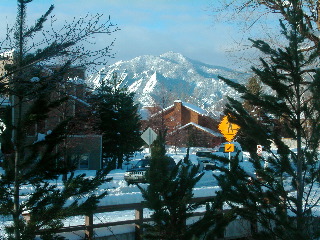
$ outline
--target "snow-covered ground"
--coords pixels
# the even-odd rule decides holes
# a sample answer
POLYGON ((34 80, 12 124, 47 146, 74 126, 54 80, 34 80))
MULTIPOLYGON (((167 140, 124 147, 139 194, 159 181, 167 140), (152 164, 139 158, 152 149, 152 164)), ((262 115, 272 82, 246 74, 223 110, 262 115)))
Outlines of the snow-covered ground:
MULTIPOLYGON (((148 153, 143 152, 141 153, 135 154, 134 159, 127 164, 123 164, 123 169, 114 170, 109 173, 108 177, 112 177, 112 181, 109 182, 103 185, 99 188, 99 191, 103 191, 107 190, 108 194, 99 204, 101 206, 117 204, 135 203, 140 202, 143 200, 141 193, 138 187, 134 184, 128 185, 124 178, 124 173, 133 166, 140 160, 144 158, 148 153)), ((195 197, 209 196, 213 196, 218 189, 216 180, 213 176, 212 171, 205 171, 203 176, 194 189, 194 193, 195 197)), ((186 153, 183 149, 179 149, 178 152, 170 151, 168 155, 174 158, 175 162, 177 163, 185 157, 186 153)), ((195 153, 199 149, 193 149, 190 155, 190 159, 194 164, 198 164, 195 153)), ((95 173, 95 171, 76 171, 79 173, 85 173, 89 176, 93 176, 95 173)), ((146 184, 140 184, 141 187, 146 186, 146 184)))
MULTIPOLYGON (((124 164, 124 168, 111 171, 108 175, 113 180, 103 185, 101 185, 98 191, 107 191, 108 195, 99 203, 100 206, 131 203, 138 203, 144 200, 143 199, 140 190, 136 185, 128 185, 124 179, 124 174, 126 170, 130 168, 147 155, 149 156, 148 149, 140 153, 136 153, 133 158, 128 164, 124 164)), ((205 171, 203 176, 194 189, 194 197, 213 196, 215 193, 219 188, 214 177, 213 176, 212 171, 205 171)), ((134 219, 134 211, 123 211, 119 212, 114 212, 95 214, 94 218, 94 222, 97 223, 112 221, 113 222, 134 219)), ((168 155, 174 158, 175 162, 178 162, 186 156, 186 149, 168 149, 168 155)), ((84 216, 76 216, 65 220, 65 226, 84 225, 84 216)), ((4 226, 11 223, 10 217, 6 217, 0 216, 0 240, 4 235, 4 226)), ((68 233, 66 235, 67 239, 82 239, 83 233, 68 233)), ((199 150, 199 148, 193 148, 190 152, 190 159, 194 164, 198 164, 195 153, 199 150)), ((96 171, 92 170, 78 170, 75 174, 80 174, 84 173, 89 177, 95 175, 96 171)), ((128 226, 126 230, 117 228, 109 229, 110 233, 114 231, 118 233, 124 231, 132 231, 132 226, 128 226)), ((21 190, 21 195, 26 197, 28 192, 32 190, 30 186, 24 186, 21 190)), ((150 214, 147 210, 144 214, 146 217, 150 214)), ((140 186, 146 186, 146 184, 140 184, 140 186)), ((3 171, 0 167, 0 174, 3 171)), ((59 185, 59 180, 57 182, 59 185)))
MULTIPOLYGON (((135 154, 132 160, 128 164, 124 164, 124 168, 121 170, 114 170, 109 173, 108 177, 112 177, 111 181, 101 186, 97 191, 107 191, 108 195, 99 203, 100 206, 131 203, 138 203, 144 200, 143 199, 140 190, 136 185, 128 185, 124 179, 124 174, 126 170, 131 168, 136 162, 148 155, 147 149, 143 152, 135 154)), ((219 188, 212 171, 204 171, 204 175, 196 185, 194 189, 194 197, 213 196, 219 188)), ((119 212, 113 212, 94 214, 94 223, 100 223, 121 221, 134 219, 134 211, 123 211, 119 212)), ((128 225, 102 229, 98 229, 94 232, 99 236, 102 236, 130 232, 134 232, 134 226, 128 225)), ((186 149, 167 149, 168 155, 174 158, 177 163, 186 156, 186 149)), ((69 226, 84 225, 84 216, 76 216, 65 220, 64 225, 69 226)), ((253 173, 253 168, 248 160, 249 156, 248 153, 244 152, 244 161, 240 163, 247 172, 253 173)), ((64 234, 65 237, 70 240, 74 240, 83 239, 84 235, 83 231, 64 234)), ((5 224, 10 224, 10 218, 0 216, 0 239, 5 234, 3 229, 5 224)), ((192 148, 190 152, 190 159, 193 164, 198 164, 196 155, 196 152, 202 149, 196 148, 192 148)), ((89 177, 94 175, 96 171, 90 170, 78 170, 77 174, 85 173, 89 177)), ((21 190, 21 194, 25 194, 31 190, 27 185, 21 190)), ((150 214, 149 210, 145 209, 144 212, 144 217, 148 217, 150 214)), ((148 186, 145 184, 140 184, 140 186, 148 186)), ((0 167, 0 175, 2 170, 0 167)))
MULTIPOLYGON (((134 159, 124 166, 123 170, 114 170, 110 172, 108 176, 113 178, 111 182, 107 183, 100 187, 101 192, 107 189, 108 195, 100 202, 99 206, 130 203, 138 203, 144 200, 143 199, 140 190, 136 185, 128 185, 124 179, 124 174, 126 170, 131 168, 138 161, 148 155, 147 151, 134 155, 134 159)), ((219 190, 217 183, 211 171, 205 171, 203 176, 194 189, 194 197, 214 196, 216 191, 219 190)), ((127 210, 129 211, 114 212, 95 214, 94 217, 94 223, 115 222, 115 221, 134 220, 134 211, 127 210)), ((127 226, 115 227, 97 230, 95 233, 97 236, 110 235, 114 233, 120 234, 126 232, 134 232, 134 227, 129 225, 127 226)), ((186 149, 177 149, 177 153, 172 149, 168 149, 168 155, 174 158, 175 162, 177 163, 185 157, 186 153, 186 149)), ((84 225, 84 220, 83 216, 76 216, 65 221, 65 226, 84 225)), ((84 236, 82 232, 75 233, 68 233, 63 235, 71 240, 81 239, 80 236, 84 236)), ((198 164, 195 153, 200 149, 195 148, 190 151, 190 159, 194 164, 198 164)), ((84 171, 88 176, 93 175, 96 171, 84 171)), ((144 212, 144 217, 148 217, 150 214, 149 210, 145 209, 144 212)), ((140 184, 140 186, 146 186, 146 184, 140 184)))

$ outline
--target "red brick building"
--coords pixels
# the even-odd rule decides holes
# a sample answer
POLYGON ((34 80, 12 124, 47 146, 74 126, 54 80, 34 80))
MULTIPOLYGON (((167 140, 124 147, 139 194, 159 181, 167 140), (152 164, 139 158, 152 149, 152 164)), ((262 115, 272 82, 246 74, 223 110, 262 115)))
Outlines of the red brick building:
POLYGON ((155 113, 150 115, 142 124, 144 128, 150 127, 157 132, 163 125, 167 130, 167 144, 182 147, 188 146, 201 147, 213 147, 219 145, 223 141, 223 137, 219 132, 217 128, 219 122, 210 116, 207 112, 200 108, 189 103, 183 102, 179 100, 175 100, 173 105, 170 106, 155 113))
POLYGON ((60 145, 59 152, 64 152, 71 163, 76 165, 77 169, 99 170, 102 166, 102 135, 94 129, 93 124, 96 122, 92 114, 92 110, 90 104, 86 102, 86 96, 88 92, 85 81, 85 68, 73 67, 68 71, 64 77, 66 80, 58 87, 52 99, 66 97, 69 99, 50 112, 48 117, 41 127, 36 133, 42 132, 46 133, 49 130, 53 129, 59 123, 71 117, 71 120, 68 125, 68 134, 67 136, 60 145))
MULTIPOLYGON (((34 142, 41 141, 55 129, 58 124, 71 118, 71 120, 66 127, 67 133, 65 137, 60 144, 56 147, 56 151, 60 153, 60 159, 57 159, 57 162, 68 162, 67 164, 74 166, 79 169, 99 170, 102 166, 102 136, 94 128, 93 123, 94 123, 90 105, 85 99, 88 92, 84 79, 85 79, 85 68, 73 67, 64 75, 64 81, 57 85, 48 98, 53 101, 63 98, 67 99, 58 106, 52 109, 47 114, 48 117, 42 121, 38 121, 35 125, 30 125, 26 131, 27 142, 31 144, 34 142)), ((22 103, 22 112, 28 111, 33 100, 22 103)), ((14 126, 17 123, 18 109, 14 107, 12 116, 13 116, 12 122, 14 126)), ((49 72, 50 71, 59 67, 48 67, 49 72)), ((11 102, 15 102, 15 98, 11 96, 11 102)))

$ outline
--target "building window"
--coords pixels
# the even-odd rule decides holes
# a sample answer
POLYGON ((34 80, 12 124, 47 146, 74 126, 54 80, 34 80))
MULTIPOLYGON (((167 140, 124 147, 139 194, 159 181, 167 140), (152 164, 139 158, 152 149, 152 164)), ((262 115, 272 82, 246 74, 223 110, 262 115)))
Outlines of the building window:
POLYGON ((88 169, 89 167, 89 154, 82 154, 80 155, 81 154, 77 155, 78 160, 77 158, 77 160, 79 168, 80 169, 88 169))
POLYGON ((77 166, 78 169, 89 169, 89 154, 72 154, 71 161, 71 163, 74 165, 72 166, 77 166))

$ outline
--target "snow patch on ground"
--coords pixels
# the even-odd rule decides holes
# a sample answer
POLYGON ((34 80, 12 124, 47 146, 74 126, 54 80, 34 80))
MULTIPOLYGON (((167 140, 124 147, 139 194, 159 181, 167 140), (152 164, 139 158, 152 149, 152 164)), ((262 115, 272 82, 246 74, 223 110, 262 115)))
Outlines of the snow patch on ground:
MULTIPOLYGON (((136 153, 131 161, 125 163, 123 169, 112 170, 107 176, 113 179, 98 188, 97 193, 107 191, 108 195, 98 204, 100 206, 134 203, 138 203, 144 200, 139 189, 136 185, 128 185, 124 179, 124 172, 129 169, 146 156, 150 154, 149 149, 145 149, 141 152, 136 153)), ((194 197, 199 197, 214 196, 219 189, 217 182, 213 175, 218 175, 222 173, 218 171, 203 171, 204 174, 193 190, 194 197)), ((135 218, 135 213, 132 209, 127 211, 122 211, 94 214, 94 223, 117 222, 117 221, 132 220, 135 218)), ((134 232, 134 225, 123 225, 108 228, 96 229, 95 233, 97 237, 115 234, 134 232)), ((175 161, 177 163, 185 157, 187 153, 187 149, 170 147, 167 150, 168 155, 172 157, 175 161)), ((84 216, 75 216, 64 220, 64 227, 70 226, 83 225, 84 223, 84 216)), ((249 160, 250 155, 244 151, 244 161, 240 162, 240 166, 248 172, 254 175, 254 168, 252 164, 249 160)), ((62 234, 69 240, 76 240, 84 238, 84 231, 79 231, 75 232, 62 234)), ((0 236, 4 236, 4 226, 11 224, 11 218, 9 217, 0 216, 0 236)), ((190 148, 190 161, 196 165, 198 164, 196 154, 197 151, 205 150, 202 148, 190 148)), ((29 192, 33 190, 31 186, 25 185, 21 189, 22 200, 26 198, 29 192)), ((86 174, 87 177, 93 177, 97 171, 91 170, 78 170, 75 174, 86 174)), ((320 192, 318 188, 314 188, 310 195, 310 199, 313 198, 316 200, 320 192)), ((313 210, 313 214, 320 215, 320 207, 315 207, 313 210)), ((58 184, 59 187, 62 187, 61 178, 56 181, 52 181, 52 184, 58 184)), ((148 217, 151 213, 149 209, 144 209, 144 217, 148 217)), ((197 211, 205 211, 204 207, 197 209, 197 211)), ((147 184, 139 184, 143 187, 147 187, 147 184)), ((316 204, 318 203, 310 201, 310 204, 316 204)), ((290 179, 288 179, 288 187, 290 184, 290 179)), ((0 174, 4 171, 0 168, 0 174)), ((214 150, 212 149, 204 149, 207 150, 214 150)), ((292 194, 296 194, 294 191, 292 194)))

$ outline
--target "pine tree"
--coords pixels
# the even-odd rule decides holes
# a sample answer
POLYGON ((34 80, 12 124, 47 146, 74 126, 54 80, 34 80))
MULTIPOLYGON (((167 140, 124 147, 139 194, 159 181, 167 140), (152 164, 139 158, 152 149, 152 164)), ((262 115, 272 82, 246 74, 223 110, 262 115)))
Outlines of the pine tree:
POLYGON ((225 113, 232 116, 231 120, 240 126, 243 135, 246 139, 243 143, 247 149, 251 149, 251 160, 256 176, 247 172, 238 165, 231 170, 221 168, 225 174, 217 177, 226 201, 240 216, 250 221, 257 227, 253 229, 254 239, 317 239, 319 231, 314 218, 314 207, 320 199, 314 191, 319 185, 319 175, 318 152, 320 137, 319 121, 320 117, 319 109, 320 97, 319 93, 320 79, 319 71, 316 67, 318 56, 318 48, 303 51, 303 47, 307 40, 304 34, 308 32, 309 27, 304 21, 304 16, 298 1, 292 0, 291 4, 281 6, 281 11, 285 11, 289 19, 286 25, 280 20, 282 32, 288 43, 287 47, 274 49, 264 41, 252 40, 253 46, 259 49, 266 57, 261 58, 262 68, 252 67, 254 72, 260 79, 266 90, 260 94, 254 94, 246 87, 221 77, 226 83, 242 93, 242 98, 255 107, 262 108, 264 114, 265 124, 261 124, 245 110, 241 102, 230 98, 225 113), (296 140, 296 150, 290 149, 281 138, 279 128, 285 131, 287 135, 296 140), (252 146, 257 144, 262 145, 265 153, 262 157, 252 150, 252 146), (278 153, 271 150, 271 142, 277 146, 278 153))
POLYGON ((146 201, 146 206, 153 211, 152 217, 154 224, 147 224, 145 230, 144 239, 165 239, 169 240, 186 239, 191 239, 194 230, 191 225, 186 224, 187 219, 191 217, 194 210, 198 205, 190 202, 194 195, 192 191, 195 185, 203 175, 198 173, 198 168, 187 161, 183 162, 182 161, 173 168, 170 163, 174 160, 166 155, 164 135, 161 131, 152 145, 150 169, 146 176, 149 183, 148 187, 145 189, 140 186, 139 187, 142 192, 143 196, 146 201))
POLYGON ((128 158, 136 151, 140 149, 143 144, 143 140, 141 138, 140 130, 141 126, 140 117, 138 113, 138 105, 134 103, 134 93, 130 93, 125 86, 121 87, 117 80, 116 76, 112 82, 102 82, 92 99, 99 120, 98 123, 98 128, 101 132, 103 136, 103 155, 107 160, 106 164, 111 164, 111 167, 121 169, 124 159, 128 158))
POLYGON ((34 239, 36 235, 40 235, 43 239, 52 239, 56 230, 62 227, 62 220, 76 213, 84 214, 93 210, 98 202, 106 193, 99 194, 94 192, 105 180, 106 171, 100 171, 93 179, 89 179, 82 175, 70 174, 67 180, 60 185, 55 181, 67 170, 56 163, 60 156, 55 150, 65 135, 68 119, 57 124, 44 139, 28 138, 27 133, 32 127, 47 120, 52 110, 68 99, 64 96, 57 97, 56 91, 65 80, 64 75, 69 71, 74 60, 87 52, 81 52, 79 47, 81 42, 94 34, 98 30, 108 30, 110 26, 106 23, 99 25, 100 16, 91 19, 85 28, 83 19, 63 27, 68 30, 68 34, 59 35, 58 31, 49 37, 50 31, 43 30, 44 24, 54 9, 53 4, 49 9, 33 26, 27 28, 26 7, 33 0, 17 0, 18 8, 17 23, 15 29, 15 50, 12 58, 5 67, 6 72, 1 78, 1 93, 10 97, 12 118, 6 119, 7 127, 2 137, 2 148, 6 156, 0 181, 0 215, 11 215, 13 219, 13 224, 7 227, 8 239, 34 239), (51 70, 48 64, 57 63, 60 56, 67 60, 51 70), (34 42, 35 35, 40 32, 45 39, 38 43, 34 42), (22 216, 23 211, 30 213, 30 220, 26 221, 22 216), (25 186, 30 190, 20 191, 25 186), (35 49, 43 45, 43 49, 35 49))

